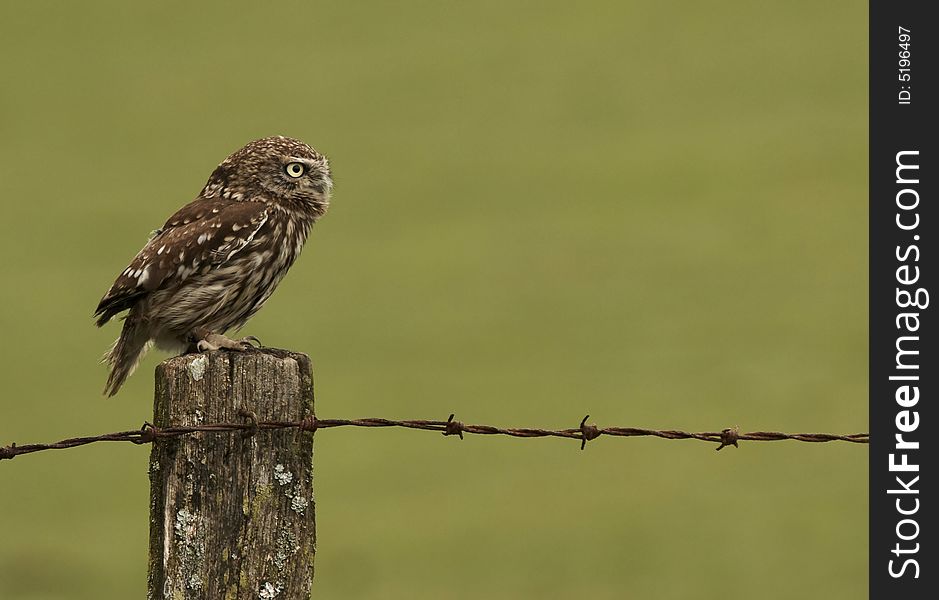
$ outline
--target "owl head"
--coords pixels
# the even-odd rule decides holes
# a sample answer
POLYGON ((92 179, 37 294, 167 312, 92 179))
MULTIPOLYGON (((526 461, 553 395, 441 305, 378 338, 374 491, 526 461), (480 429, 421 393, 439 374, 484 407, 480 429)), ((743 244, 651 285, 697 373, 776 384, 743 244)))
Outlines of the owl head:
POLYGON ((201 194, 206 198, 222 197, 234 200, 271 201, 292 209, 308 210, 317 217, 322 215, 328 207, 333 184, 327 158, 302 141, 282 136, 273 136, 251 142, 228 157, 214 170, 201 194))

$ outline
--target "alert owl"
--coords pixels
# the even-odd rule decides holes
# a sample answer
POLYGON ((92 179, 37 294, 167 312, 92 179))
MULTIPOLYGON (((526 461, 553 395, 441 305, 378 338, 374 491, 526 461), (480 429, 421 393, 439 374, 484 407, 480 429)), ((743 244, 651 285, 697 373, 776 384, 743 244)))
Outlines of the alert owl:
POLYGON ((114 396, 151 345, 170 351, 191 350, 245 350, 253 338, 235 340, 224 336, 227 331, 239 328, 264 305, 301 251, 313 224, 327 212, 333 184, 327 158, 307 144, 295 139, 277 136, 253 141, 229 156, 214 170, 197 198, 177 211, 150 238, 102 298, 95 312, 99 328, 120 312, 127 311, 120 336, 103 358, 112 367, 104 392, 114 396))

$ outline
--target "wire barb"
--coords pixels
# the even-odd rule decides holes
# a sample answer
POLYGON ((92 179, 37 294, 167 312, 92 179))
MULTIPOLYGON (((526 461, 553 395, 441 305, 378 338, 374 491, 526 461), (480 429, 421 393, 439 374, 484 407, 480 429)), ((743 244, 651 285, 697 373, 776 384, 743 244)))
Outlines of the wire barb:
POLYGON ((720 445, 715 449, 718 451, 727 446, 733 445, 735 448, 739 448, 738 442, 739 432, 739 427, 735 425, 734 427, 723 429, 721 433, 720 445))
POLYGON ((311 415, 301 421, 299 426, 300 430, 315 433, 318 427, 317 420, 315 416, 311 415))
POLYGON ((8 446, 4 447, 0 447, 0 460, 8 459, 12 460, 18 454, 16 443, 12 443, 8 446))
POLYGON ((463 440, 463 430, 464 426, 462 422, 458 421, 454 421, 455 414, 451 413, 446 422, 446 427, 442 434, 445 436, 458 435, 461 440, 463 440))
POLYGON ((131 441, 137 445, 151 443, 159 436, 159 429, 155 427, 152 423, 146 420, 141 427, 139 433, 139 437, 131 441))
POLYGON ((597 428, 595 424, 587 425, 586 422, 589 417, 588 413, 582 420, 579 427, 581 434, 581 450, 584 450, 587 442, 597 438, 602 434, 602 431, 597 428))
POLYGON ((246 422, 247 426, 243 431, 244 437, 251 437, 257 434, 259 427, 259 420, 257 415, 254 411, 243 408, 239 410, 239 414, 246 422))
POLYGON ((242 432, 249 437, 263 431, 293 429, 314 433, 321 429, 340 427, 386 428, 390 427, 441 432, 445 436, 457 435, 463 440, 464 434, 499 435, 521 438, 557 437, 581 440, 581 450, 585 449, 587 443, 603 435, 617 437, 655 437, 668 440, 691 439, 719 444, 717 450, 730 446, 739 447, 738 441, 775 441, 790 440, 814 443, 839 441, 857 444, 869 444, 869 434, 789 433, 766 431, 740 433, 737 426, 717 432, 689 432, 678 430, 662 430, 620 427, 601 428, 587 422, 589 415, 584 417, 577 428, 555 430, 532 428, 504 428, 488 425, 469 425, 457 420, 452 413, 446 421, 424 420, 393 420, 381 418, 347 419, 318 419, 313 415, 298 421, 261 421, 253 411, 242 410, 240 414, 247 420, 243 423, 218 423, 160 428, 147 421, 139 429, 85 437, 69 438, 56 443, 0 446, 0 460, 9 460, 19 455, 54 449, 66 449, 103 441, 124 441, 139 444, 153 443, 163 439, 180 437, 202 432, 209 433, 242 432))

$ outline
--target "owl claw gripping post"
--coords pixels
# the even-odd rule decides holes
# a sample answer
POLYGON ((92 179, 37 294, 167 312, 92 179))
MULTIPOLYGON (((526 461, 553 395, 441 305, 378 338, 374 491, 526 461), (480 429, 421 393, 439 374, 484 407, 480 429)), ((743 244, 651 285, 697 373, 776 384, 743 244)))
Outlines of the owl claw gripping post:
POLYGON ((152 343, 165 350, 246 350, 256 338, 229 339, 224 332, 241 327, 263 306, 299 254, 313 224, 326 213, 333 185, 327 158, 302 141, 278 136, 254 141, 232 154, 216 168, 198 197, 171 216, 130 263, 101 300, 95 312, 99 328, 123 310, 128 310, 120 337, 102 359, 112 367, 104 392, 114 396, 152 343))

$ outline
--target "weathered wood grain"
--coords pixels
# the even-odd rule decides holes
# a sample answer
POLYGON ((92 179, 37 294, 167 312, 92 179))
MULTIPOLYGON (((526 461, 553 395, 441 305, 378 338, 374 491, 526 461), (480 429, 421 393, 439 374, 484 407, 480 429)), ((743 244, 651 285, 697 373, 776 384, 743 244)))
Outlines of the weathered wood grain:
MULTIPOLYGON (((250 599, 307 600, 310 596, 315 550, 315 530, 312 465, 313 433, 296 430, 259 430, 253 435, 236 432, 212 432, 155 441, 150 460, 151 499, 150 550, 148 597, 152 599, 250 599)), ((154 413, 154 424, 159 427, 194 425, 217 422, 243 422, 242 410, 253 411, 260 420, 300 420, 313 415, 312 368, 307 355, 284 351, 266 350, 241 352, 223 351, 182 356, 167 360, 157 367, 154 413)))

